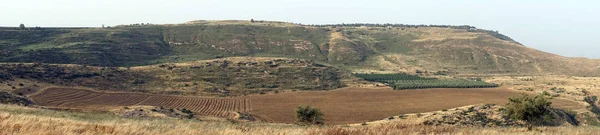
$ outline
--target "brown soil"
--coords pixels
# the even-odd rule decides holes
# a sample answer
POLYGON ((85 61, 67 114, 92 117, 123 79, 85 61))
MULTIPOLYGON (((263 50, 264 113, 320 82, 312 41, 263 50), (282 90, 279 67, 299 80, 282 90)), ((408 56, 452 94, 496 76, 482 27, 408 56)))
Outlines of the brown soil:
MULTIPOLYGON (((110 107, 138 105, 161 106, 172 108, 186 108, 198 114, 231 118, 235 116, 235 112, 248 112, 254 115, 258 115, 259 119, 271 122, 284 123, 295 123, 295 109, 300 105, 310 105, 321 109, 325 115, 325 123, 330 124, 343 124, 356 123, 379 120, 392 116, 402 114, 427 112, 457 107, 474 104, 487 103, 503 105, 507 102, 508 97, 519 95, 517 92, 499 88, 485 89, 433 89, 396 91, 385 88, 350 88, 328 91, 312 91, 288 92, 277 94, 260 95, 232 98, 217 98, 157 95, 134 93, 113 93, 67 88, 51 88, 30 96, 34 102, 42 106, 87 109, 104 109, 110 107)), ((566 109, 582 108, 579 103, 562 99, 553 99, 553 106, 566 109)))
MULTIPOLYGON (((440 110, 475 104, 484 103, 503 105, 508 102, 508 98, 519 95, 519 93, 501 88, 485 89, 439 89, 405 90, 378 89, 360 88, 347 88, 345 89, 330 91, 311 91, 283 93, 274 95, 261 95, 248 97, 252 102, 252 113, 263 115, 263 117, 269 118, 274 122, 291 123, 295 123, 295 109, 300 105, 310 105, 321 109, 325 115, 325 122, 329 124, 339 124, 358 123, 383 119, 392 116, 401 114, 427 112, 440 110)), ((578 103, 572 101, 561 99, 555 99, 551 101, 555 107, 568 109, 580 107, 578 103)))
POLYGON ((36 104, 44 106, 67 108, 72 108, 88 110, 107 110, 115 107, 124 106, 142 105, 155 106, 163 106, 169 108, 174 108, 179 109, 186 108, 197 114, 203 115, 214 116, 229 118, 236 116, 236 112, 243 112, 247 111, 248 102, 243 98, 221 98, 199 97, 170 96, 164 95, 145 94, 137 93, 128 93, 102 92, 70 88, 49 88, 39 93, 30 96, 36 104))

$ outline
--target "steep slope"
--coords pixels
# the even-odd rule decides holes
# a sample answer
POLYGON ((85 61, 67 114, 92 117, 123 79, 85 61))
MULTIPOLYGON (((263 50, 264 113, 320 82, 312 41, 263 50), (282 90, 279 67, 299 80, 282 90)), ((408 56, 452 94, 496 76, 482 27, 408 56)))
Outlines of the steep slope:
POLYGON ((183 24, 165 25, 145 25, 119 26, 111 28, 77 29, 36 29, 24 30, 0 28, 0 62, 27 62, 68 63, 104 66, 121 66, 144 65, 171 62, 182 62, 236 56, 258 56, 299 58, 313 60, 356 72, 413 72, 417 71, 432 72, 443 71, 443 73, 466 74, 555 74, 586 76, 600 76, 600 60, 563 57, 526 47, 504 35, 493 31, 479 29, 469 26, 384 25, 361 24, 347 25, 332 25, 312 26, 278 22, 251 21, 194 21, 183 24))

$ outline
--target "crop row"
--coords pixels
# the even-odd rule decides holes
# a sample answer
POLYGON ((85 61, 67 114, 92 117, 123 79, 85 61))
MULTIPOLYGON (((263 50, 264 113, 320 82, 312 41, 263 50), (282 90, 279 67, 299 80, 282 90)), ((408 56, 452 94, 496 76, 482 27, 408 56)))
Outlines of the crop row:
POLYGON ((420 77, 415 75, 411 75, 402 73, 397 73, 399 74, 353 74, 356 76, 368 81, 375 81, 394 80, 434 80, 434 78, 428 78, 420 77))
POLYGON ((433 88, 485 88, 498 87, 498 85, 481 81, 477 81, 458 79, 445 79, 441 80, 391 80, 383 81, 395 89, 412 89, 433 88))
POLYGON ((36 95, 33 95, 32 98, 35 99, 35 102, 40 105, 53 106, 58 106, 71 102, 75 102, 79 101, 94 98, 102 95, 100 93, 96 93, 89 91, 84 90, 64 89, 48 89, 41 93, 36 95))
POLYGON ((149 99, 139 104, 142 105, 161 106, 171 108, 185 108, 190 110, 199 114, 208 115, 218 116, 223 117, 233 117, 234 112, 243 112, 249 109, 246 104, 247 100, 243 99, 231 99, 209 98, 198 98, 184 97, 162 96, 157 96, 149 99))
POLYGON ((142 105, 157 106, 180 109, 185 108, 197 114, 224 117, 231 117, 235 116, 236 112, 245 112, 250 111, 250 99, 234 98, 212 98, 190 97, 154 95, 131 93, 105 93, 86 90, 70 89, 49 89, 38 94, 31 96, 38 105, 48 106, 82 108, 100 106, 123 106, 142 105))

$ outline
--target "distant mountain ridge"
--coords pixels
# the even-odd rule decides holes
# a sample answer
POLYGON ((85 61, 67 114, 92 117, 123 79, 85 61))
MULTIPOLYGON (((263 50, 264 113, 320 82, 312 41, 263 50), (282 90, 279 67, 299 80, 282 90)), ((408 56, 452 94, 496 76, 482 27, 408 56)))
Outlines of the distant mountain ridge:
POLYGON ((193 21, 183 24, 154 25, 148 24, 123 25, 109 28, 51 28, 29 28, 25 30, 13 28, 0 28, 0 62, 15 62, 77 64, 100 66, 129 66, 146 65, 170 62, 185 62, 234 56, 283 57, 308 59, 356 72, 413 72, 417 71, 463 74, 553 74, 585 76, 600 76, 600 60, 565 57, 529 48, 496 31, 478 29, 472 26, 377 24, 303 25, 283 22, 263 21, 245 21, 229 20, 227 21, 193 21))

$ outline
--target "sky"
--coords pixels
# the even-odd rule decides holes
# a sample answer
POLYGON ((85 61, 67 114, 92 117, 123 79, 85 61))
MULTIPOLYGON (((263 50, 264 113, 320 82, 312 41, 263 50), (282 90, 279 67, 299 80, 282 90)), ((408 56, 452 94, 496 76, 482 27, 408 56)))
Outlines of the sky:
POLYGON ((496 30, 529 47, 565 56, 577 57, 600 58, 600 0, 594 0, 0 0, 0 26, 17 26, 22 23, 28 26, 39 26, 43 27, 58 26, 83 26, 100 27, 104 24, 108 26, 123 24, 142 23, 167 24, 182 23, 193 20, 247 20, 251 19, 260 20, 282 21, 309 24, 366 23, 436 24, 443 25, 471 25, 483 29, 496 30))

